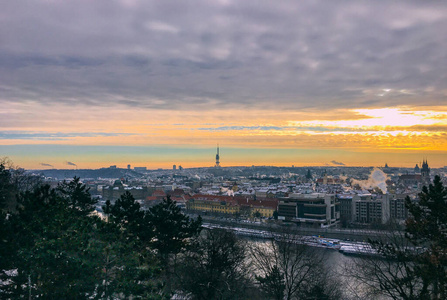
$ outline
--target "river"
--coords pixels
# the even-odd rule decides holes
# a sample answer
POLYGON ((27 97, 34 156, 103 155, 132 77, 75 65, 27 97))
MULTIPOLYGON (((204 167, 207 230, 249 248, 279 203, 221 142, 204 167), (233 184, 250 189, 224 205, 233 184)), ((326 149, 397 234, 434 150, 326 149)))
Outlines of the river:
MULTIPOLYGON (((336 248, 313 247, 309 247, 309 250, 319 255, 323 256, 326 271, 330 274, 337 280, 345 295, 345 299, 388 299, 385 297, 379 297, 378 295, 368 296, 368 288, 366 284, 358 280, 355 275, 358 274, 363 275, 364 270, 360 266, 365 257, 341 254, 336 248)), ((269 246, 273 241, 271 239, 259 238, 266 231, 258 230, 252 230, 257 233, 259 237, 249 236, 246 234, 249 229, 236 227, 223 227, 219 225, 207 223, 203 226, 210 228, 220 228, 233 231, 239 235, 250 244, 265 246, 265 250, 268 251, 269 246)), ((355 245, 355 242, 347 241, 346 245, 355 245)), ((290 235, 294 238, 298 236, 295 235, 290 235)))

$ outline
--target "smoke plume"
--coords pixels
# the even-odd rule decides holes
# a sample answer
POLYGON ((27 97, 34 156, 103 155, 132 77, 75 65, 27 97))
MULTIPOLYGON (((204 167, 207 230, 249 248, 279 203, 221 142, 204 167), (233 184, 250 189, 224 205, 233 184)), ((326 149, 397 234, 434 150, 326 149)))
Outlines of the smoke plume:
POLYGON ((54 168, 54 166, 50 164, 44 163, 40 163, 41 166, 51 167, 54 168))
POLYGON ((366 189, 372 189, 377 187, 378 188, 385 194, 387 193, 387 186, 386 184, 387 176, 382 170, 375 168, 374 168, 369 176, 367 180, 358 180, 352 179, 351 182, 351 186, 354 185, 358 184, 361 188, 366 189))
POLYGON ((75 163, 67 161, 66 163, 67 165, 76 166, 77 168, 77 165, 75 163))

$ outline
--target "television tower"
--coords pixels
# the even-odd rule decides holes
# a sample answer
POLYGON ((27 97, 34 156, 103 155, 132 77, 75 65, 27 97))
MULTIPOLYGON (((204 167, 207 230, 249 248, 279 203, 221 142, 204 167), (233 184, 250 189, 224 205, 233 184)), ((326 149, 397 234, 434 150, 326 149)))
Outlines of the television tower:
POLYGON ((219 158, 220 160, 219 151, 219 146, 217 143, 217 147, 216 162, 215 166, 216 168, 220 167, 220 163, 219 158))

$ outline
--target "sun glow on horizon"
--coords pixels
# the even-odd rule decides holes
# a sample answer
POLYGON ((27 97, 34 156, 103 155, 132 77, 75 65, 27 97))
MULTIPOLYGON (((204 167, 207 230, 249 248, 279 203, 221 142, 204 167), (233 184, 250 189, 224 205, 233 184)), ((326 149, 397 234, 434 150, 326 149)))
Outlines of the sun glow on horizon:
POLYGON ((290 126, 299 126, 303 127, 310 126, 315 126, 339 128, 376 128, 399 127, 408 127, 420 125, 430 126, 431 125, 447 125, 447 112, 425 111, 409 111, 402 108, 377 108, 375 109, 353 109, 349 110, 360 116, 364 116, 364 118, 353 120, 341 120, 331 121, 325 120, 303 121, 289 121, 290 126))
MULTIPOLYGON (((175 148, 203 148, 212 147, 218 143, 229 148, 246 149, 271 149, 279 154, 254 158, 252 163, 273 165, 302 164, 295 158, 282 157, 278 149, 301 150, 349 151, 370 160, 361 153, 374 151, 392 153, 400 153, 404 156, 411 152, 432 153, 446 153, 447 145, 447 107, 440 107, 430 110, 399 107, 306 112, 300 111, 268 110, 252 110, 241 113, 237 108, 202 112, 198 111, 169 111, 146 109, 137 110, 125 107, 97 108, 79 107, 86 113, 75 115, 64 105, 56 105, 49 115, 42 106, 31 104, 11 105, 16 123, 0 127, 0 147, 23 145, 27 147, 35 147, 39 145, 91 146, 118 147, 146 147, 159 146, 175 148), (30 119, 40 127, 29 127, 30 119), (55 132, 54 123, 59 124, 55 132)), ((86 157, 85 163, 94 166, 104 165, 106 160, 114 161, 120 159, 119 155, 111 154, 105 157, 98 152, 86 157)), ((207 166, 208 162, 203 160, 203 155, 194 153, 187 157, 181 153, 186 166, 207 166)), ((157 166, 164 165, 173 158, 166 157, 162 151, 150 160, 157 166)), ((241 155, 241 160, 235 155, 230 160, 235 164, 243 164, 243 160, 250 161, 250 156, 241 155)), ((345 158, 346 165, 357 164, 352 155, 345 158)), ((144 154, 137 154, 130 152, 139 161, 145 161, 144 154)), ((303 156, 303 164, 317 164, 317 158, 305 161, 303 156)), ((36 150, 36 154, 28 154, 27 164, 33 156, 43 155, 36 150)), ((2 151, 1 156, 13 156, 13 153, 2 151)), ((20 164, 20 155, 14 155, 18 159, 20 164)), ((12 114, 5 114, 6 118, 12 114)))

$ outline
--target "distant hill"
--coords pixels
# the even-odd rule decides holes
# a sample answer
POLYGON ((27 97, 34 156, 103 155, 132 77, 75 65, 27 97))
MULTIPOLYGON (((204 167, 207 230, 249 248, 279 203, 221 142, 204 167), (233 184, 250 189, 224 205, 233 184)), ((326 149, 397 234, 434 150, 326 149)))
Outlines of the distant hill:
POLYGON ((69 169, 59 169, 39 170, 35 170, 31 172, 42 175, 46 177, 51 177, 58 180, 72 178, 76 176, 82 178, 80 179, 89 178, 95 179, 102 178, 140 178, 143 174, 132 170, 116 168, 117 169, 105 168, 100 169, 81 169, 77 170, 69 169))

